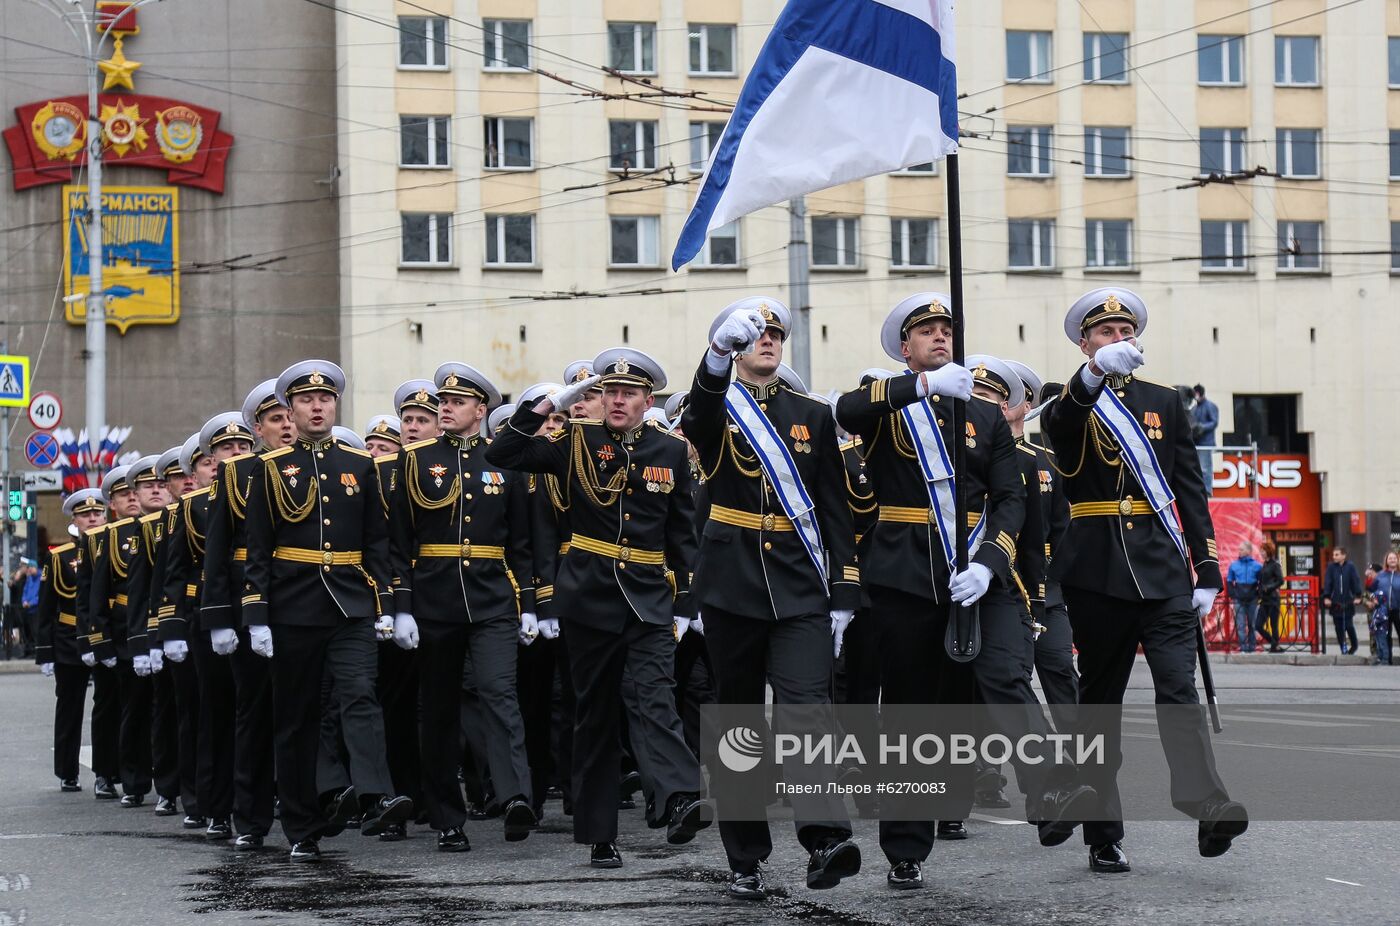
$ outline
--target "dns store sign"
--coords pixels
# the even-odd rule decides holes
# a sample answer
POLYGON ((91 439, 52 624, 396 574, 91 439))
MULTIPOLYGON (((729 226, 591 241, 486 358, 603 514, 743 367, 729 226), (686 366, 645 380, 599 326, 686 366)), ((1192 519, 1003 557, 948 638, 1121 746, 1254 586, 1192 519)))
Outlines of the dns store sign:
POLYGON ((1295 530, 1319 530, 1321 526, 1320 478, 1310 470, 1307 456, 1292 454, 1264 454, 1258 456, 1258 472, 1253 469, 1253 458, 1247 455, 1225 454, 1217 464, 1213 476, 1214 496, 1218 498, 1249 498, 1253 493, 1253 484, 1257 481, 1263 527, 1272 529, 1295 530))

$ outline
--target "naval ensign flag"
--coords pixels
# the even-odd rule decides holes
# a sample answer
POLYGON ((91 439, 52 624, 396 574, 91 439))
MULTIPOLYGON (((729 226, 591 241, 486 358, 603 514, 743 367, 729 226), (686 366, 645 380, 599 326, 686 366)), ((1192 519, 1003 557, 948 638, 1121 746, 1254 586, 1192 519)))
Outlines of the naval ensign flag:
POLYGON ((708 233, 754 210, 839 184, 940 159, 958 150, 953 0, 790 0, 759 54, 707 166, 698 195, 674 250, 671 268, 678 269, 698 253, 708 233))

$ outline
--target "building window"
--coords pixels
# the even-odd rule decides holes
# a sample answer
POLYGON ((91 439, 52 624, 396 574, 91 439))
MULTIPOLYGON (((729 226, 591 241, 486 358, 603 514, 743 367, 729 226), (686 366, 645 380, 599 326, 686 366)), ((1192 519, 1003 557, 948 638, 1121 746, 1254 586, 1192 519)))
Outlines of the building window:
POLYGON ((937 162, 926 162, 918 164, 912 165, 893 172, 896 175, 909 175, 932 176, 937 174, 937 162))
POLYGON ((1092 127, 1085 130, 1085 175, 1089 177, 1126 177, 1130 175, 1129 158, 1129 130, 1124 127, 1092 127))
POLYGON ((1285 222, 1278 225, 1278 269, 1288 271, 1321 271, 1322 222, 1285 222))
POLYGON ((1201 267, 1206 270, 1233 271, 1244 271, 1248 269, 1246 245, 1248 223, 1244 221, 1201 221, 1201 267))
POLYGON ((1015 176, 1048 176, 1052 174, 1050 155, 1052 131, 1050 126, 1009 126, 1007 130, 1008 144, 1008 174, 1015 176))
POLYGON ((704 171, 713 152, 720 139, 726 123, 713 121, 709 122, 693 122, 689 123, 690 170, 696 174, 704 171))
POLYGON ((1197 36, 1198 54, 1198 82, 1202 85, 1227 86, 1239 86, 1244 84, 1243 67, 1244 43, 1243 36, 1201 34, 1197 36))
POLYGON ((1388 87, 1395 89, 1400 89, 1400 37, 1388 37, 1388 87))
POLYGON ((450 137, 450 116, 400 116, 400 167, 441 168, 450 167, 449 141, 450 137))
POLYGON ((1008 220, 1008 240, 1009 244, 1008 261, 1011 270, 1024 270, 1052 269, 1055 265, 1054 246, 1054 220, 1013 220, 1008 220))
POLYGON ((1274 45, 1275 51, 1275 85, 1280 86, 1315 87, 1320 85, 1319 74, 1319 60, 1320 38, 1315 36, 1276 36, 1274 45))
POLYGON ((891 266, 904 269, 915 268, 929 268, 937 266, 937 219, 891 218, 891 266))
POLYGON ((532 151, 532 119, 523 119, 496 117, 486 117, 484 121, 484 167, 491 169, 529 169, 533 168, 532 151))
POLYGON ((529 20, 488 20, 483 21, 483 49, 486 70, 513 70, 528 69, 530 65, 529 49, 531 24, 529 20))
POLYGON ((1315 179, 1320 177, 1320 130, 1312 129, 1278 129, 1276 133, 1276 141, 1278 164, 1278 172, 1281 177, 1315 179))
POLYGON ((859 220, 854 217, 814 217, 811 221, 812 240, 811 263, 812 267, 832 267, 853 268, 859 266, 858 242, 859 220))
POLYGON ((704 24, 691 23, 689 27, 689 73, 693 75, 709 75, 728 76, 736 73, 736 28, 732 25, 704 24))
POLYGON ((609 264, 614 267, 654 267, 659 265, 658 249, 659 221, 658 216, 611 216, 610 221, 610 241, 609 264))
POLYGON ((699 267, 737 267, 739 263, 739 221, 735 220, 710 232, 695 262, 699 267))
POLYGON ((656 168, 656 143, 657 123, 653 121, 624 121, 614 120, 609 122, 610 144, 610 170, 647 170, 656 168))
POLYGON ((527 266, 535 264, 534 247, 534 216, 530 214, 514 214, 510 215, 486 215, 486 249, 485 262, 487 266, 527 266))
POLYGON ((1225 175, 1238 173, 1244 170, 1244 158, 1245 128, 1203 128, 1200 134, 1200 174, 1205 175, 1225 175))
POLYGON ((1052 83, 1052 58, 1051 32, 1046 31, 1022 31, 1008 30, 1006 34, 1006 51, 1007 81, 1023 83, 1052 83))
POLYGON ((608 23, 609 66, 621 72, 631 74, 656 74, 655 57, 655 24, 637 22, 619 23, 608 23))
POLYGON ((1131 220, 1088 220, 1086 224, 1085 267, 1093 269, 1126 268, 1132 266, 1131 247, 1131 220))
POLYGON ((1390 229, 1391 252, 1390 257, 1390 268, 1392 273, 1400 273, 1400 222, 1390 222, 1390 229))
POLYGON ((401 264, 421 266, 450 266, 452 262, 451 229, 452 214, 448 213, 401 213, 401 264))
POLYGON ((405 69, 444 69, 448 68, 446 37, 447 19, 440 17, 399 17, 399 67, 405 69))
POLYGON ((1392 129, 1389 132, 1389 180, 1400 180, 1400 130, 1392 129))
POLYGON ((1102 83, 1126 83, 1128 79, 1128 63, 1127 48, 1129 36, 1125 33, 1084 33, 1083 38, 1083 78, 1085 82, 1102 83))

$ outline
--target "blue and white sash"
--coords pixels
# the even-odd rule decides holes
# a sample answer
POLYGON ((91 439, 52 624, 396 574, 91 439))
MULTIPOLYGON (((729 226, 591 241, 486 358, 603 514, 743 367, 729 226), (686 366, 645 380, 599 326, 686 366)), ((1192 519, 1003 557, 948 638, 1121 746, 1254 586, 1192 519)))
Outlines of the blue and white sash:
MULTIPOLYGON (((902 408, 900 413, 911 434, 930 500, 930 509, 937 519, 940 539, 951 574, 957 571, 955 540, 956 536, 956 482, 951 461, 930 402, 925 398, 902 408)), ((984 536, 986 519, 985 515, 967 536, 969 558, 976 552, 984 536)))
POLYGON ((1105 386, 1095 404, 1093 414, 1111 432, 1121 449, 1123 458, 1184 560, 1190 562, 1182 529, 1174 507, 1175 498, 1148 438, 1130 411, 1111 388, 1105 386))
POLYGON ((814 512, 815 506, 796 469, 795 462, 770 421, 751 394, 735 381, 726 392, 725 405, 729 415, 754 449, 768 482, 773 488, 786 515, 792 522, 824 586, 829 583, 825 552, 814 512))

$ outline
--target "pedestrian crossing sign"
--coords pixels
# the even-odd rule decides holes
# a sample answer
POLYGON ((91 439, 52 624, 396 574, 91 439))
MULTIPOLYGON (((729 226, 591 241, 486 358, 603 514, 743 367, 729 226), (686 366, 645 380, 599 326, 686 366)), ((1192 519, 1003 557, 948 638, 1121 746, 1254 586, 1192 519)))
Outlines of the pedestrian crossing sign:
POLYGON ((27 407, 30 400, 29 375, 29 358, 25 356, 12 356, 0 355, 0 407, 27 407))

